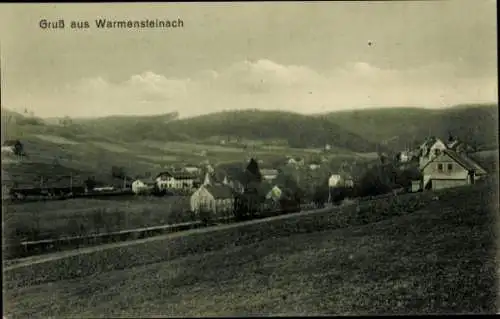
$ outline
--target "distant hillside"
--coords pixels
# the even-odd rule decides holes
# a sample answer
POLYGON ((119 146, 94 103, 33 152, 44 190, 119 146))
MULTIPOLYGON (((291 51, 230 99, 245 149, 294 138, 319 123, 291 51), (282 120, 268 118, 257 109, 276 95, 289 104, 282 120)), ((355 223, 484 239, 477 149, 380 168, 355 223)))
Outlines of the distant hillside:
POLYGON ((321 148, 327 144, 357 152, 368 152, 377 150, 377 143, 368 141, 354 133, 343 128, 326 118, 303 115, 289 112, 248 110, 244 111, 228 111, 175 121, 168 124, 169 128, 175 132, 181 132, 197 140, 213 136, 219 136, 255 140, 286 140, 289 147, 298 148, 321 148))
MULTIPOLYGON (((430 134, 446 139, 449 132, 480 150, 498 148, 498 107, 494 105, 461 105, 443 110, 434 110, 414 108, 400 108, 347 111, 316 115, 303 115, 289 112, 252 110, 220 112, 186 119, 178 119, 178 113, 148 116, 113 116, 101 118, 75 119, 53 119, 49 121, 31 116, 26 116, 2 108, 2 139, 9 138, 24 139, 42 135, 51 139, 65 138, 77 143, 102 142, 124 144, 143 144, 147 141, 156 141, 161 149, 169 142, 183 142, 205 145, 224 139, 241 142, 239 147, 248 141, 258 141, 270 144, 286 144, 293 148, 317 148, 330 144, 336 152, 372 152, 385 149, 378 144, 386 144, 387 149, 399 150, 410 144, 420 142, 430 134)), ((128 151, 138 153, 139 149, 135 146, 128 151)), ((184 149, 184 154, 193 153, 191 149, 184 149)), ((168 147, 165 151, 173 150, 168 147)))
POLYGON ((252 110, 220 112, 186 119, 178 119, 170 114, 154 116, 128 117, 114 117, 73 121, 87 131, 91 131, 102 136, 127 142, 145 140, 203 142, 220 137, 235 140, 285 141, 289 147, 302 148, 316 148, 329 144, 335 147, 356 152, 372 152, 385 147, 376 144, 381 143, 394 150, 402 149, 408 144, 414 144, 421 141, 430 134, 446 138, 449 132, 480 149, 492 149, 497 148, 498 105, 461 105, 443 110, 434 110, 419 108, 399 108, 346 111, 317 115, 305 115, 289 112, 252 110))
POLYGON ((461 105, 441 110, 435 110, 416 108, 371 109, 330 113, 326 115, 329 120, 343 128, 352 132, 372 142, 380 142, 387 141, 387 146, 396 149, 403 149, 407 143, 421 141, 430 134, 447 139, 449 132, 462 140, 481 149, 498 149, 498 106, 494 104, 486 104, 484 105, 461 105))
MULTIPOLYGON (((279 141, 285 141, 289 147, 298 148, 319 148, 327 144, 337 148, 345 149, 356 152, 372 152, 378 149, 376 142, 369 141, 325 118, 316 117, 287 112, 250 110, 252 111, 234 111, 222 112, 185 119, 178 119, 178 113, 149 116, 112 116, 103 118, 69 119, 63 126, 70 134, 83 135, 88 134, 126 143, 131 142, 139 142, 145 140, 187 142, 204 142, 213 141, 220 137, 246 141, 250 140, 274 142, 279 141)), ((57 125, 52 124, 44 129, 54 133, 57 125)), ((55 119, 51 119, 50 123, 56 123, 55 119)), ((64 135, 63 131, 58 133, 64 135)))

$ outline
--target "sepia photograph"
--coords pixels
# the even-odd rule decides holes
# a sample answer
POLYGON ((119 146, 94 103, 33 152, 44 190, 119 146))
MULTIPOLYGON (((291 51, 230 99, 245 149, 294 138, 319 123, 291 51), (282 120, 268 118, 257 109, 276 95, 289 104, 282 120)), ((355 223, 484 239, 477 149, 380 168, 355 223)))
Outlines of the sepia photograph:
POLYGON ((0 43, 3 318, 116 318, 379 315, 496 314, 500 306, 499 188, 497 3, 493 0, 439 0, 431 1, 210 2, 94 3, 0 3, 0 43))

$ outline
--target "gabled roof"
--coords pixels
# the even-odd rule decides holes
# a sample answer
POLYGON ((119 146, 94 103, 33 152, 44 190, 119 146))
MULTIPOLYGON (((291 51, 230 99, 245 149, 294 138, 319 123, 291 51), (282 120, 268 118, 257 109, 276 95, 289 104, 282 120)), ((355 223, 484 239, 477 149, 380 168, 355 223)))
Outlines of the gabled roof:
POLYGON ((461 156, 462 160, 463 160, 469 164, 467 165, 469 165, 474 168, 476 175, 482 175, 487 174, 486 170, 483 168, 476 162, 466 155, 464 154, 461 155, 457 153, 457 155, 461 156))
POLYGON ((164 171, 159 173, 154 177, 157 178, 160 176, 165 175, 169 176, 173 176, 170 172, 166 171, 164 171))
POLYGON ((261 169, 260 171, 262 175, 276 175, 280 172, 276 169, 261 169))
POLYGON ((139 178, 140 179, 137 179, 133 182, 139 181, 146 185, 151 186, 155 185, 156 183, 153 181, 152 180, 139 178))
POLYGON ((431 147, 438 139, 436 137, 432 136, 430 137, 429 137, 422 143, 420 147, 431 147))
POLYGON ((155 178, 157 178, 160 176, 165 175, 173 177, 175 179, 181 180, 184 179, 195 179, 197 176, 188 172, 183 171, 175 172, 171 172, 165 171, 157 174, 155 178))
POLYGON ((206 185, 205 188, 215 199, 229 199, 234 197, 234 193, 232 189, 229 187, 225 185, 206 185))
MULTIPOLYGON (((469 171, 473 171, 477 174, 486 174, 486 172, 481 166, 471 159, 454 151, 450 149, 445 149, 447 150, 443 150, 442 154, 446 154, 447 155, 454 161, 460 165, 464 168, 469 171)), ((430 164, 430 163, 435 161, 435 159, 439 158, 439 156, 435 158, 426 163, 422 168, 422 170, 430 164)))

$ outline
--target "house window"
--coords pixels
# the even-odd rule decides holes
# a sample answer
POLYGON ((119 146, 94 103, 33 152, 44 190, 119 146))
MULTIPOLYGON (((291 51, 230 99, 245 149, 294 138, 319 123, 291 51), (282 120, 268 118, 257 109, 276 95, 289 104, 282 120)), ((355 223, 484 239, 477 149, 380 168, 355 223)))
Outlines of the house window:
POLYGON ((447 164, 447 167, 448 171, 452 171, 453 169, 453 165, 454 164, 451 163, 447 164))
POLYGON ((443 170, 443 164, 438 164, 438 171, 442 172, 443 170))

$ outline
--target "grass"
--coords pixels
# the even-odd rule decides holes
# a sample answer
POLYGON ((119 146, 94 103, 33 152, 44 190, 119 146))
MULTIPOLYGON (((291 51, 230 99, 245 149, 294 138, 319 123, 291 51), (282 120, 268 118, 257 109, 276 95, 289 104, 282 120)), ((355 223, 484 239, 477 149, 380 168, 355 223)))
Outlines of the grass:
POLYGON ((493 187, 478 186, 440 192, 438 202, 422 193, 411 197, 366 203, 357 210, 348 209, 338 213, 321 213, 220 231, 107 250, 18 269, 5 273, 5 313, 22 317, 43 316, 115 317, 120 316, 236 316, 254 314, 268 315, 363 314, 490 313, 495 311, 496 282, 495 277, 495 216, 498 209, 497 197, 492 196, 493 187))
POLYGON ((48 135, 34 135, 38 138, 45 141, 57 144, 64 144, 75 145, 80 143, 69 139, 60 136, 48 135))
POLYGON ((66 236, 83 235, 89 235, 94 233, 107 232, 191 221, 193 217, 189 212, 189 197, 140 198, 135 198, 110 200, 88 199, 73 199, 62 201, 35 202, 19 204, 11 204, 4 207, 5 238, 9 240, 20 239, 24 237, 30 240, 36 240, 66 236))

